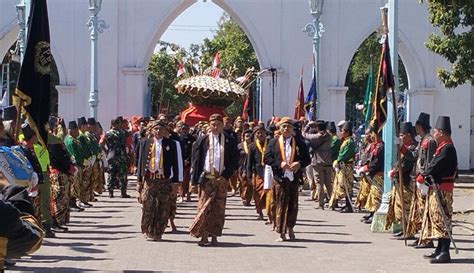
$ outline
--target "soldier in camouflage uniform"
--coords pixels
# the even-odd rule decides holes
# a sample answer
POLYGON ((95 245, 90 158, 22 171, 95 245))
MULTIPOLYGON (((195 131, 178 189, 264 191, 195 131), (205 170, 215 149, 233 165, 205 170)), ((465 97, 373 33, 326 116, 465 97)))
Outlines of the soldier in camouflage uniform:
POLYGON ((113 128, 107 132, 104 138, 104 142, 103 144, 107 154, 108 169, 107 188, 109 192, 109 197, 113 199, 113 192, 114 188, 118 188, 120 184, 121 194, 122 199, 131 197, 126 193, 127 183, 126 177, 127 171, 127 165, 128 159, 126 151, 125 142, 125 135, 123 130, 121 130, 121 119, 117 118, 112 120, 111 124, 113 128))

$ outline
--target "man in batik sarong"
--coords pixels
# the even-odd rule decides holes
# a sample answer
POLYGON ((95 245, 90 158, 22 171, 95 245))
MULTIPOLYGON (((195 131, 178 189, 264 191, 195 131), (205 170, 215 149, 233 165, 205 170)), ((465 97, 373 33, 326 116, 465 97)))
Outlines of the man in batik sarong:
POLYGON ((219 114, 212 114, 209 120, 209 134, 201 136, 196 142, 194 147, 192 159, 192 169, 191 180, 193 187, 199 186, 199 192, 198 211, 193 223, 190 227, 190 235, 201 239, 198 244, 200 246, 205 246, 209 245, 208 236, 212 238, 211 245, 218 245, 217 237, 222 236, 222 232, 225 220, 225 207, 226 203, 228 182, 230 178, 237 169, 238 165, 238 152, 236 140, 223 132, 223 117, 219 114))
POLYGON ((303 178, 303 169, 311 163, 311 160, 308 148, 302 138, 294 137, 293 122, 289 117, 283 117, 278 124, 281 135, 277 138, 270 140, 265 151, 264 159, 264 163, 272 167, 274 179, 273 192, 276 215, 276 232, 280 234, 278 241, 287 241, 286 235, 288 232, 289 240, 294 240, 295 236, 293 228, 296 224, 298 211, 298 191, 299 185, 303 178))

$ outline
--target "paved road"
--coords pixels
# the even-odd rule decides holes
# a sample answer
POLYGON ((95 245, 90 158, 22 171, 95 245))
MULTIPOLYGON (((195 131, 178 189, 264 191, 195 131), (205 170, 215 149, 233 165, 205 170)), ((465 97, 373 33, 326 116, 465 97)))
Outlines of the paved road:
POLYGON ((391 239, 390 234, 375 234, 370 232, 368 226, 359 222, 361 214, 342 214, 332 211, 313 210, 313 202, 308 200, 307 194, 303 193, 300 197, 300 212, 296 232, 297 240, 293 242, 275 242, 277 235, 261 222, 257 220, 254 208, 244 208, 237 196, 228 199, 224 236, 220 238, 221 246, 202 248, 196 245, 197 240, 188 234, 187 229, 195 214, 196 202, 179 204, 177 221, 179 233, 175 234, 165 233, 163 242, 150 242, 145 240, 139 230, 140 208, 134 199, 99 197, 93 208, 81 213, 73 213, 69 233, 57 234, 58 238, 46 240, 42 248, 32 256, 19 260, 14 270, 21 271, 52 272, 110 271, 115 272, 151 272, 155 271, 192 272, 422 272, 474 272, 474 236, 472 223, 458 222, 465 227, 456 226, 454 229, 461 251, 459 255, 452 254, 454 261, 449 265, 431 265, 421 257, 426 251, 405 247, 401 241, 391 239))

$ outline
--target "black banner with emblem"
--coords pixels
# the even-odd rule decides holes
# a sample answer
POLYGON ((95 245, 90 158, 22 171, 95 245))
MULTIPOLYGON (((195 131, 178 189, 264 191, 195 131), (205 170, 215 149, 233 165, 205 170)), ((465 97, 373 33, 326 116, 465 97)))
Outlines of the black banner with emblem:
POLYGON ((50 78, 52 58, 50 46, 50 37, 47 4, 47 0, 32 0, 31 3, 29 27, 25 52, 16 89, 13 98, 15 104, 17 108, 21 108, 21 112, 26 118, 30 125, 36 133, 40 143, 45 146, 47 139, 47 132, 45 126, 47 124, 50 113, 50 78))

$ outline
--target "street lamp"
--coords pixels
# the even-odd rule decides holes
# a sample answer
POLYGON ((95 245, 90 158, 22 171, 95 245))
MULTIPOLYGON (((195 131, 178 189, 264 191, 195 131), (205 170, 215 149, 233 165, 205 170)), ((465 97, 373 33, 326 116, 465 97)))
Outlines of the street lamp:
POLYGON ((101 8, 102 0, 89 0, 89 10, 92 14, 87 24, 89 28, 90 33, 91 45, 91 79, 90 86, 89 103, 91 108, 90 111, 90 116, 97 119, 97 108, 99 103, 98 94, 98 75, 97 52, 97 46, 98 34, 103 32, 104 29, 108 28, 108 26, 104 20, 99 20, 97 16, 101 8))
POLYGON ((15 6, 16 8, 18 24, 20 29, 19 31, 18 38, 17 46, 19 49, 20 60, 18 61, 21 63, 23 59, 25 50, 26 36, 25 34, 26 30, 26 6, 25 1, 21 0, 19 4, 15 6))
POLYGON ((320 39, 324 30, 325 32, 323 25, 320 21, 324 4, 324 0, 309 0, 310 13, 313 18, 312 22, 307 24, 302 31, 309 33, 307 34, 312 38, 313 48, 313 54, 315 62, 313 69, 315 73, 316 83, 316 97, 315 95, 313 103, 316 110, 316 115, 313 115, 313 119, 319 118, 319 105, 316 99, 319 97, 320 75, 320 54, 319 50, 320 44, 320 39))

